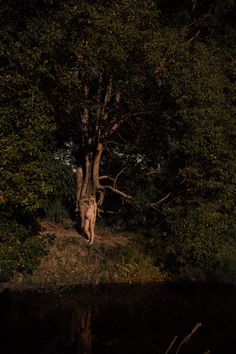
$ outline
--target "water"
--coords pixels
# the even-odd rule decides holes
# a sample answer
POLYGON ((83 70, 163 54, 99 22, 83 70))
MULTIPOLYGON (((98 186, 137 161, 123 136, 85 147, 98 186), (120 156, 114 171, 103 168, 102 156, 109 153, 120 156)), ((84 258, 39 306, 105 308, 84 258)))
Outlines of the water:
POLYGON ((195 283, 173 284, 121 285, 101 286, 95 289, 77 287, 52 293, 23 292, 19 293, 3 292, 0 297, 0 341, 2 354, 120 354, 164 354, 175 336, 178 336, 169 354, 175 353, 182 340, 188 335, 197 323, 203 324, 180 349, 178 353, 187 354, 203 354, 209 351, 215 354, 236 354, 236 287, 222 284, 204 284, 195 283))

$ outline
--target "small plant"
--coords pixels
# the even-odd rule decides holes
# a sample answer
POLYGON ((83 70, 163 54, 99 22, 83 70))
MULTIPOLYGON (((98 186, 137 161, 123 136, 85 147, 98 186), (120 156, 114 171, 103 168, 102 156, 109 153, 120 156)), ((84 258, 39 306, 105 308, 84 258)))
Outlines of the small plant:
POLYGON ((67 237, 63 242, 63 246, 74 245, 79 245, 80 243, 80 239, 79 241, 78 237, 67 237))

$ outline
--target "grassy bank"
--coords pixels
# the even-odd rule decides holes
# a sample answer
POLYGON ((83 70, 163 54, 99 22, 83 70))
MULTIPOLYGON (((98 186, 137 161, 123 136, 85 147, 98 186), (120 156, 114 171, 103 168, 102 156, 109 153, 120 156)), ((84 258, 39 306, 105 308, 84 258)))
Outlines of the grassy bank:
POLYGON ((42 221, 42 235, 47 241, 47 254, 42 260, 38 268, 30 274, 17 273, 9 282, 0 284, 1 288, 7 287, 15 289, 56 287, 72 285, 97 285, 101 283, 118 283, 163 281, 166 275, 160 272, 159 268, 153 265, 153 260, 145 252, 140 241, 140 236, 132 234, 115 233, 105 229, 97 229, 95 241, 92 246, 88 246, 85 239, 75 230, 73 223, 69 220, 65 220, 59 224, 48 221, 42 221))

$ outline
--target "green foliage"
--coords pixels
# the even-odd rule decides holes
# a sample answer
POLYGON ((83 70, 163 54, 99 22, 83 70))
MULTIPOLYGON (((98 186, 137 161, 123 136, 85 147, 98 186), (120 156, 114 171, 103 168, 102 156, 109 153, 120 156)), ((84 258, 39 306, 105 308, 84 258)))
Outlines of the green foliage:
MULTIPOLYGON (((96 260, 102 262, 101 273, 108 274, 110 278, 105 281, 114 281, 120 279, 134 279, 139 280, 143 277, 148 278, 148 279, 154 276, 158 277, 160 275, 159 268, 154 266, 152 258, 147 255, 144 255, 143 247, 137 242, 133 238, 124 244, 111 244, 104 242, 97 246, 96 243, 89 251, 89 259, 91 259, 91 265, 94 264, 96 265, 96 260)), ((137 237, 133 235, 132 238, 137 237)))
POLYGON ((21 225, 16 223, 14 220, 10 222, 9 220, 1 220, 0 225, 0 232, 1 236, 0 243, 0 282, 9 280, 14 274, 18 272, 25 273, 25 272, 29 273, 33 271, 37 266, 42 256, 46 255, 45 246, 45 242, 43 238, 39 236, 34 238, 31 231, 27 228, 21 225))
POLYGON ((234 220, 227 218, 218 211, 213 204, 207 204, 193 207, 190 205, 184 208, 183 203, 172 207, 166 208, 166 221, 170 228, 169 232, 164 234, 161 238, 163 253, 157 256, 159 262, 166 267, 183 278, 211 280, 217 280, 235 282, 236 277, 236 265, 235 261, 236 251, 236 241, 235 236, 236 230, 234 220))
POLYGON ((32 272, 39 263, 40 258, 45 254, 45 246, 41 237, 35 235, 39 230, 36 219, 39 214, 45 207, 46 201, 52 192, 54 179, 53 174, 56 165, 52 150, 51 137, 54 130, 54 124, 51 118, 51 108, 46 98, 38 86, 38 81, 34 76, 35 58, 27 47, 21 45, 19 37, 24 35, 20 32, 16 35, 14 26, 6 27, 2 31, 2 56, 3 62, 1 80, 1 119, 0 124, 1 140, 0 144, 1 152, 1 161, 0 165, 1 179, 0 185, 1 223, 0 258, 0 268, 1 272, 0 281, 5 281, 12 277, 16 272, 32 272))
POLYGON ((96 145, 95 123, 97 111, 98 73, 102 74, 104 81, 102 96, 112 75, 114 92, 122 92, 119 108, 115 107, 112 118, 102 125, 99 133, 108 156, 101 161, 104 174, 115 175, 127 166, 116 182, 125 191, 132 191, 135 202, 127 203, 109 195, 108 211, 113 207, 115 212, 110 220, 130 228, 146 228, 151 235, 155 229, 163 236, 161 243, 162 262, 173 270, 208 277, 216 277, 216 271, 232 278, 235 267, 233 263, 235 252, 236 149, 235 142, 235 63, 231 46, 235 37, 233 25, 234 2, 230 0, 225 2, 217 1, 212 5, 200 0, 195 8, 191 2, 167 5, 162 1, 158 4, 150 0, 138 0, 83 2, 69 0, 61 1, 28 2, 14 6, 4 4, 3 11, 1 66, 1 164, 0 201, 5 223, 13 228, 3 232, 1 254, 6 269, 12 274, 18 269, 32 269, 26 260, 31 247, 35 260, 32 234, 34 221, 44 211, 53 220, 58 221, 74 208, 73 197, 75 189, 74 169, 76 161, 72 157, 82 154, 85 139, 81 114, 84 109, 84 83, 89 87, 89 126, 87 132, 96 145), (121 123, 119 131, 113 134, 111 141, 107 141, 106 133, 114 122, 121 123), (157 202, 167 195, 164 203, 157 202), (126 125, 122 120, 127 116, 126 125))
POLYGON ((227 87, 232 86, 229 82, 225 70, 224 62, 228 60, 226 55, 221 53, 217 45, 206 45, 202 43, 198 43, 189 49, 178 65, 170 65, 167 74, 174 105, 172 107, 174 119, 170 118, 163 137, 166 142, 166 156, 168 160, 164 176, 169 180, 172 175, 173 187, 173 196, 167 205, 162 208, 165 218, 165 222, 162 229, 166 234, 164 249, 165 265, 171 269, 191 278, 219 279, 230 281, 235 281, 236 228, 235 217, 236 176, 235 149, 229 136, 228 128, 231 127, 231 136, 235 136, 234 114, 227 95, 227 87))
POLYGON ((68 218, 68 212, 65 207, 62 203, 61 200, 56 200, 49 203, 49 204, 45 213, 46 216, 50 221, 58 223, 62 222, 63 219, 68 218))

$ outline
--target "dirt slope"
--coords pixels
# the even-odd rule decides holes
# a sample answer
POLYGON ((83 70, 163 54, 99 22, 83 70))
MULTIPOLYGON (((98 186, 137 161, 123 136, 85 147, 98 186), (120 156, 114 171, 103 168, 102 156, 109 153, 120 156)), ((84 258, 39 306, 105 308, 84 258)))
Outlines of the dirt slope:
POLYGON ((160 273, 159 269, 152 264, 152 260, 142 252, 137 243, 134 235, 126 235, 119 233, 112 233, 106 230, 100 230, 96 231, 95 241, 93 245, 89 246, 86 241, 76 230, 70 220, 65 220, 60 224, 56 224, 49 221, 42 221, 42 234, 48 241, 48 254, 43 258, 39 267, 32 275, 26 275, 20 274, 16 275, 8 285, 8 287, 19 288, 35 288, 54 287, 80 284, 85 285, 98 285, 99 283, 124 282, 135 282, 164 281, 165 275, 160 273))

